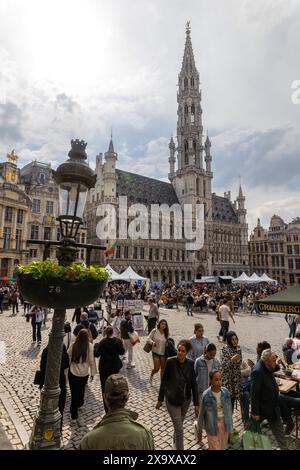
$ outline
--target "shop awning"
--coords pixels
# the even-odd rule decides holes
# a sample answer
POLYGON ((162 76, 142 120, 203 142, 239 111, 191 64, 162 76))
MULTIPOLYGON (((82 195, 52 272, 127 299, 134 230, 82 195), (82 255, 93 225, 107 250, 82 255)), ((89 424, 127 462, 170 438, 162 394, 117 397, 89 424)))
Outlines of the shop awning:
POLYGON ((256 301, 256 305, 259 311, 264 312, 276 312, 286 314, 300 314, 300 285, 299 285, 279 292, 270 296, 265 299, 260 300, 256 301))

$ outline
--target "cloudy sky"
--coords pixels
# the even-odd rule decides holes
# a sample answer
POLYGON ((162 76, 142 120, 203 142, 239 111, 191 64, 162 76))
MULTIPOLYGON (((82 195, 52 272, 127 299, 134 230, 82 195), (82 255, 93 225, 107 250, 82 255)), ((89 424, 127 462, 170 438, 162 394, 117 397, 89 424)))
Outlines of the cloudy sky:
POLYGON ((20 165, 35 159, 56 165, 66 157, 70 139, 79 137, 87 140, 90 163, 94 163, 96 153, 107 151, 111 126, 113 130, 115 148, 119 155, 118 167, 164 180, 168 172, 168 143, 172 132, 176 135, 176 101, 177 77, 181 66, 185 37, 185 22, 191 20, 193 50, 201 80, 204 128, 208 130, 212 142, 214 191, 220 194, 229 189, 236 195, 241 174, 248 212, 249 227, 253 228, 259 216, 266 225, 274 212, 288 221, 299 215, 300 131, 300 106, 292 103, 292 83, 300 78, 300 0, 110 0, 0 0, 0 161, 4 160, 8 150, 14 148, 20 157, 20 165))

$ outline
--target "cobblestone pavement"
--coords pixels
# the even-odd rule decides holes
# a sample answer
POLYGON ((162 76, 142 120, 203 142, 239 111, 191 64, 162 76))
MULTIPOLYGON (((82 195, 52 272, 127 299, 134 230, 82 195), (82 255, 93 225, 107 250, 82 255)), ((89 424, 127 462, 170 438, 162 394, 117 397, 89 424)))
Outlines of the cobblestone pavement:
MULTIPOLYGON (((28 440, 39 403, 39 388, 33 384, 34 373, 39 367, 41 351, 46 346, 51 325, 51 314, 48 318, 46 327, 42 329, 42 346, 38 347, 31 342, 31 325, 20 312, 14 317, 9 310, 0 315, 0 341, 4 341, 6 352, 6 362, 0 365, 0 422, 15 449, 21 449, 28 440)), ((157 374, 151 387, 149 383, 149 377, 152 364, 151 354, 146 353, 142 350, 146 337, 141 337, 141 344, 134 346, 134 360, 136 368, 129 370, 123 368, 122 373, 127 376, 130 384, 130 399, 128 407, 138 412, 140 421, 152 430, 155 440, 156 449, 172 449, 172 439, 173 429, 164 404, 160 411, 155 410, 159 386, 159 378, 157 374)), ((260 315, 260 316, 241 313, 236 313, 236 325, 230 325, 238 334, 244 358, 250 358, 255 361, 256 355, 255 349, 258 341, 268 340, 276 351, 280 353, 283 340, 286 336, 288 328, 283 316, 276 314, 260 315)), ((86 391, 85 404, 79 415, 83 425, 79 427, 71 425, 69 412, 70 396, 68 392, 64 417, 63 436, 64 449, 76 449, 83 435, 89 430, 93 428, 103 414, 103 406, 99 379, 97 376, 93 382, 89 384, 86 391)), ((193 333, 194 322, 202 322, 205 328, 205 335, 219 347, 216 337, 219 327, 213 313, 194 313, 194 317, 187 317, 184 308, 177 310, 160 309, 162 318, 168 320, 171 336, 176 340, 190 337, 193 333)), ((193 429, 193 407, 191 407, 185 421, 185 449, 200 449, 195 440, 193 429)), ((234 412, 234 426, 242 434, 242 428, 239 409, 234 412)), ((292 435, 289 439, 291 448, 299 448, 297 440, 292 435)), ((67 318, 71 319, 72 311, 67 311, 67 318)), ((276 448, 273 438, 270 434, 272 445, 276 448)), ((206 448, 205 438, 203 448, 206 448)))

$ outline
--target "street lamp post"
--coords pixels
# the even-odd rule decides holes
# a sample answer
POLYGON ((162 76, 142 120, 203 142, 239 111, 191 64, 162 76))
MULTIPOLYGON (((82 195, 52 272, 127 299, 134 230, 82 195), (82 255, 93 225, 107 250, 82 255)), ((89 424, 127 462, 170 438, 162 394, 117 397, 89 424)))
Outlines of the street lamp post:
MULTIPOLYGON (((75 261, 78 246, 85 247, 90 254, 91 248, 106 249, 102 246, 83 244, 76 244, 75 239, 81 224, 88 190, 95 186, 96 176, 85 161, 87 157, 85 149, 87 144, 83 141, 71 140, 71 149, 68 155, 70 158, 64 163, 60 165, 54 174, 54 178, 59 187, 59 200, 60 208, 58 220, 60 224, 61 242, 45 242, 37 240, 28 240, 29 243, 45 244, 45 259, 51 245, 58 245, 58 253, 57 257, 60 265, 67 266, 75 261)), ((49 338, 47 360, 44 385, 41 393, 40 406, 34 425, 29 444, 30 449, 59 449, 61 445, 61 415, 58 408, 58 403, 60 391, 59 382, 63 344, 65 315, 66 309, 54 309, 51 332, 49 338)))

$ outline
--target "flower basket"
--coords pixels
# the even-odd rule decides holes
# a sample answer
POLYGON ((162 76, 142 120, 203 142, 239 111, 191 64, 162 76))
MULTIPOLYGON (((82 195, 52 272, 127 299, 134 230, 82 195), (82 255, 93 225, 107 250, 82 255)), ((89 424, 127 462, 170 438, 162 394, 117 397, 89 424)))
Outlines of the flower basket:
POLYGON ((109 276, 103 267, 86 266, 82 264, 73 264, 65 267, 51 261, 34 261, 27 265, 18 266, 15 271, 20 292, 24 298, 32 304, 44 307, 60 309, 81 307, 89 305, 98 299, 102 293, 109 276))
POLYGON ((22 275, 18 275, 17 281, 20 292, 24 298, 31 303, 38 306, 59 309, 82 307, 88 305, 89 305, 98 299, 103 291, 106 281, 102 280, 88 279, 76 281, 66 280, 58 278, 40 279, 35 279, 31 276, 27 274, 22 275))

